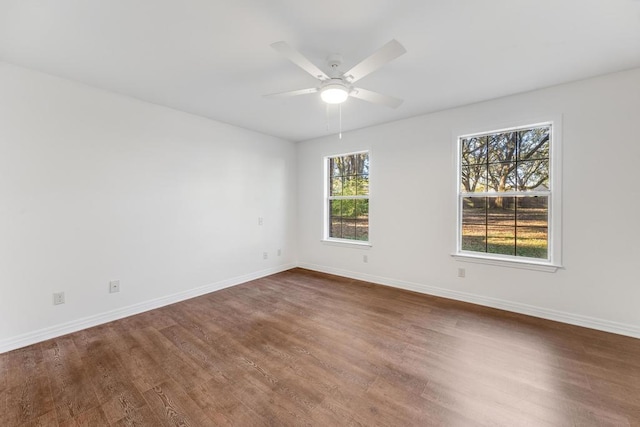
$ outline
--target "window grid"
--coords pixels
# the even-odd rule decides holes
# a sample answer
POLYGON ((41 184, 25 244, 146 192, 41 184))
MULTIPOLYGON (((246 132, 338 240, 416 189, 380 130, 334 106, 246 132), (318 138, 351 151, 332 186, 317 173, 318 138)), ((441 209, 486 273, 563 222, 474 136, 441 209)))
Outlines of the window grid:
POLYGON ((544 124, 459 138, 460 150, 460 166, 459 203, 460 217, 458 250, 520 257, 525 257, 549 260, 550 202, 549 177, 551 124, 544 124), (474 237, 474 218, 468 212, 467 205, 474 209, 477 203, 482 204, 484 229, 481 235, 474 237), (513 218, 508 225, 503 224, 496 213, 492 219, 491 204, 503 208, 512 207, 507 216, 513 218), (544 210, 544 220, 541 220, 538 210, 544 210), (483 244, 478 247, 478 236, 483 244), (530 205, 528 210, 520 205, 530 205), (500 246, 512 246, 508 250, 500 246), (511 245, 501 245, 505 241, 511 245), (497 170, 500 175, 493 175, 497 170))
POLYGON ((327 161, 327 216, 325 234, 327 239, 367 242, 369 235, 369 152, 360 152, 328 157, 327 161))

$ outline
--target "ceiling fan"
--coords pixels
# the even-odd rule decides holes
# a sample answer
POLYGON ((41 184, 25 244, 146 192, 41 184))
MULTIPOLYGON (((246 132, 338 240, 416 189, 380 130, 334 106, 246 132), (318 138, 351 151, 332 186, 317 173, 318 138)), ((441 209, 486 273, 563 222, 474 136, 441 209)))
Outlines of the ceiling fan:
POLYGON ((406 52, 406 50, 399 42, 394 39, 346 72, 340 71, 341 59, 340 55, 331 55, 328 59, 329 71, 325 73, 299 52, 283 41, 272 43, 271 47, 318 80, 319 84, 315 87, 284 92, 264 95, 268 98, 281 98, 315 93, 320 92, 321 99, 328 104, 339 104, 351 97, 377 104, 385 105, 391 108, 396 108, 402 104, 403 100, 376 92, 365 89, 354 87, 354 83, 406 52))

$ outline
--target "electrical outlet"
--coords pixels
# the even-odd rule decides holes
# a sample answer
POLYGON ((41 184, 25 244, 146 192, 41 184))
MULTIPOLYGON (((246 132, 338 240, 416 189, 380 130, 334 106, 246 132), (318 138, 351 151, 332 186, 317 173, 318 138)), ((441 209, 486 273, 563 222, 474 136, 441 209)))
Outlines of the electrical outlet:
POLYGON ((264 219, 261 217, 259 217, 258 220, 258 225, 262 226, 264 222, 264 219))
POLYGON ((64 304, 65 302, 65 296, 64 292, 60 292, 58 293, 54 293, 53 296, 53 304, 56 305, 64 304))
POLYGON ((120 291, 120 284, 119 280, 109 281, 109 292, 112 293, 116 293, 120 291))
POLYGON ((364 263, 368 263, 368 255, 363 255, 363 261, 364 263))
POLYGON ((263 259, 266 259, 264 260, 268 259, 268 254, 267 252, 263 252, 263 259))
POLYGON ((277 255, 280 256, 282 255, 282 253, 281 249, 278 249, 277 251, 277 255))
POLYGON ((466 277, 466 272, 464 268, 458 268, 458 277, 462 278, 466 277))

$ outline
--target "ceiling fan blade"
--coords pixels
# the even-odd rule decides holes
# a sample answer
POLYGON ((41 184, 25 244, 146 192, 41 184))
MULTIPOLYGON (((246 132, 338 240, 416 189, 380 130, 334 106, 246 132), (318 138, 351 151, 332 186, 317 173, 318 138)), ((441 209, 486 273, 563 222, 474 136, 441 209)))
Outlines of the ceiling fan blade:
POLYGON ((306 88, 308 89, 303 89, 290 91, 271 94, 263 95, 266 98, 282 98, 295 96, 309 94, 318 92, 319 88, 306 88))
POLYGON ((377 92, 359 88, 354 88, 350 95, 352 97, 356 98, 373 103, 387 106, 391 108, 396 108, 402 104, 404 100, 381 94, 377 92))
POLYGON ((314 77, 321 80, 326 80, 330 78, 309 60, 299 52, 283 41, 272 43, 271 47, 287 58, 295 64, 314 77))
POLYGON ((400 56, 406 52, 406 50, 397 40, 393 39, 371 55, 359 63, 348 71, 343 74, 350 82, 355 82, 376 70, 385 64, 400 56))

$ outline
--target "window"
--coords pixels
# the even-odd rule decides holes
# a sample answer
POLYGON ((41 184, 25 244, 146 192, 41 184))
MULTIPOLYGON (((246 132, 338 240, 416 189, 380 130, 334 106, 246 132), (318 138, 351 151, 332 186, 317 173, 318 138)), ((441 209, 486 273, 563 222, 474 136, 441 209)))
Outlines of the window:
POLYGON ((552 224, 554 201, 553 180, 551 164, 553 155, 553 128, 551 123, 535 125, 458 137, 459 158, 458 214, 459 220, 457 254, 496 259, 543 264, 554 264, 554 241, 559 224, 553 229, 552 224))
POLYGON ((359 242, 368 242, 369 238, 369 152, 359 152, 335 156, 326 158, 326 206, 325 239, 329 240, 359 242))

